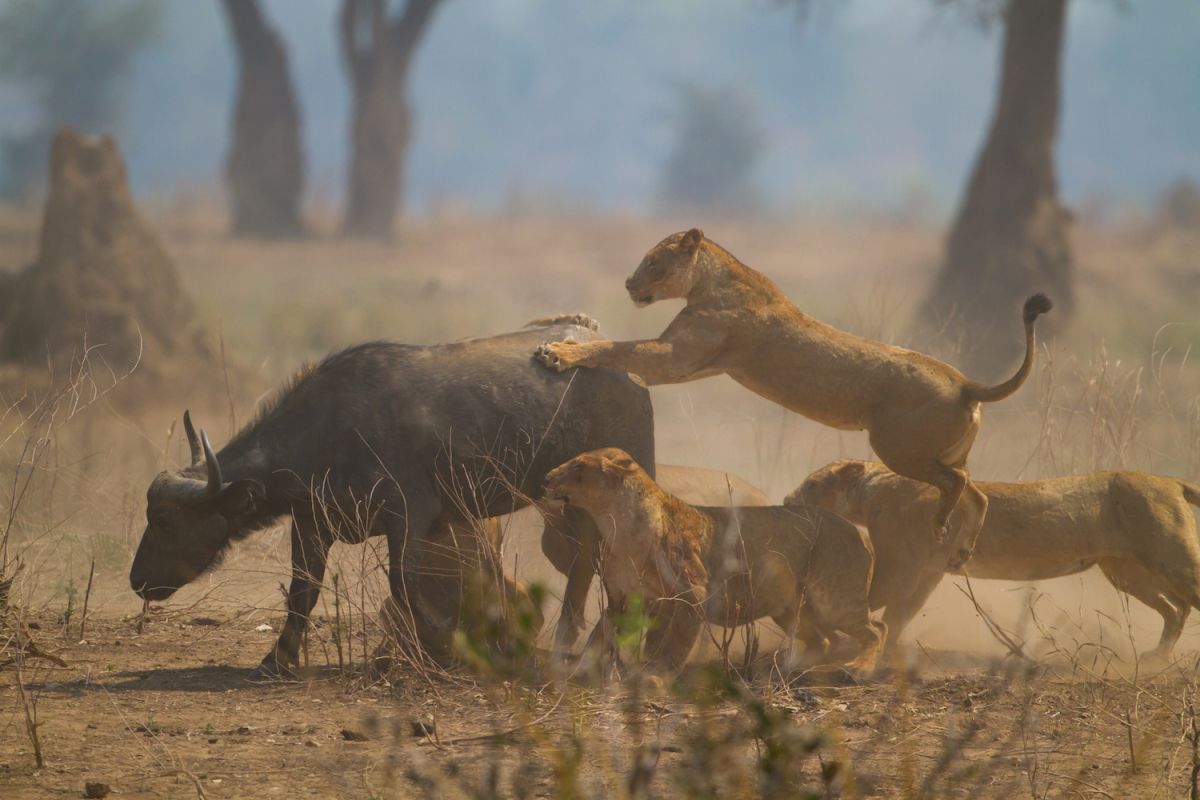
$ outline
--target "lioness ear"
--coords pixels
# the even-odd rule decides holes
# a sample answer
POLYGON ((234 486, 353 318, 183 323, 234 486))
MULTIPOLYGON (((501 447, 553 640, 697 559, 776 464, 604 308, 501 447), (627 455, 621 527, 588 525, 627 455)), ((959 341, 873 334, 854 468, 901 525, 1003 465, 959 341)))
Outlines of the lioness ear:
POLYGON ((231 519, 251 513, 260 505, 265 496, 265 489, 262 483, 256 480, 248 479, 240 479, 229 483, 224 486, 216 498, 217 511, 224 517, 231 519))
POLYGON ((704 237, 703 231, 698 228, 692 228, 686 232, 680 241, 679 246, 681 250, 690 255, 695 253, 698 249, 704 237))
POLYGON ((846 484, 860 479, 865 474, 865 465, 861 462, 857 461, 853 461, 844 464, 839 467, 837 471, 839 482, 846 484))
POLYGON ((628 471, 633 469, 638 465, 627 455, 621 455, 612 459, 612 463, 620 469, 628 471))
POLYGON ((605 457, 601 463, 601 471, 605 473, 614 474, 623 474, 631 471, 635 464, 628 456, 605 457))

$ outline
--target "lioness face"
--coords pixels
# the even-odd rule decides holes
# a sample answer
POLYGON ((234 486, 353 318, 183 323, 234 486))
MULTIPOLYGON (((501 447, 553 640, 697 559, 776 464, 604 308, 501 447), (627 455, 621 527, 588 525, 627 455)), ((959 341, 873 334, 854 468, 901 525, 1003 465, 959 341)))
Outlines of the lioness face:
POLYGON ((584 453, 566 462, 548 473, 546 479, 546 497, 585 508, 602 506, 606 500, 623 489, 627 480, 640 469, 628 454, 617 448, 605 448, 584 453))
POLYGON ((687 297, 693 286, 697 259, 703 239, 703 232, 694 228, 688 231, 673 234, 662 241, 649 251, 633 274, 624 284, 632 300, 640 307, 662 300, 687 297))

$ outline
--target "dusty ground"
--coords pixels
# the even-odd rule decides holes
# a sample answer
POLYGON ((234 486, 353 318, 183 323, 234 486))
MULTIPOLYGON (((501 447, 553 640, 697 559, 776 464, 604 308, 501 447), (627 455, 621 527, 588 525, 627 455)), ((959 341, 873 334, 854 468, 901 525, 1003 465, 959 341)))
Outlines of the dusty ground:
MULTIPOLYGON (((635 310, 620 286, 649 244, 692 220, 440 218, 408 226, 394 243, 347 242, 325 237, 269 245, 230 241, 208 213, 152 212, 215 344, 223 340, 229 366, 179 383, 131 384, 86 403, 42 436, 0 417, 0 534, 25 565, 12 596, 41 626, 37 641, 68 664, 28 661, 21 676, 36 704, 46 768, 35 770, 13 664, 0 665, 0 797, 79 796, 87 779, 109 783, 118 797, 188 797, 201 789, 207 797, 484 795, 494 764, 496 795, 606 796, 644 774, 654 794, 704 795, 710 777, 727 796, 822 785, 822 764, 845 796, 1185 797, 1193 761, 1188 732, 1200 627, 1189 625, 1176 653, 1182 660, 1158 677, 1132 670, 1132 652, 1152 647, 1162 626, 1156 614, 1126 601, 1094 573, 1030 585, 976 583, 978 603, 1038 661, 1033 676, 993 671, 990 661, 1006 652, 956 581, 946 581, 909 630, 912 680, 877 680, 859 686, 786 690, 758 668, 752 694, 704 706, 695 696, 643 699, 526 688, 512 691, 411 675, 385 687, 339 672, 328 635, 302 683, 255 685, 244 679, 269 646, 281 620, 278 585, 287 575, 286 535, 274 528, 240 544, 219 570, 181 591, 136 633, 137 604, 125 577, 144 522, 144 489, 154 474, 187 458, 175 425, 186 406, 220 444, 298 363, 352 342, 379 337, 424 343, 511 329, 550 310, 587 310, 616 338, 654 336, 677 310, 674 305, 635 310), (77 615, 95 561, 86 644, 78 644, 77 615), (638 741, 657 748, 657 767, 633 770, 638 741), (412 721, 433 718, 438 741, 412 735, 412 721), (73 607, 71 638, 56 620, 73 607), (469 737, 519 728, 496 741, 469 737), (343 728, 368 735, 365 742, 345 740, 343 728)), ((1200 323, 1195 240, 1134 229, 1076 231, 1080 309, 1070 330, 1042 350, 1036 376, 1018 396, 989 409, 971 463, 975 477, 1006 481, 1126 466, 1200 479, 1200 323)), ((850 330, 903 344, 910 312, 938 259, 941 231, 889 224, 775 220, 757 224, 701 221, 711 236, 778 281, 802 308, 850 330)), ((723 378, 653 390, 659 461, 729 469, 780 498, 812 470, 837 457, 867 457, 866 436, 834 432, 784 412, 723 378)), ((369 548, 338 548, 336 568, 349 609, 360 616, 378 607, 379 555, 369 548)), ((505 563, 520 577, 559 586, 538 551, 536 519, 513 523, 505 563)), ((36 218, 0 212, 0 272, 28 262, 36 241, 36 218)), ((334 614, 327 588, 317 612, 334 614)))
POLYGON ((89 621, 85 641, 63 641, 60 622, 44 616, 34 634, 41 648, 66 660, 65 668, 34 658, 24 664, 25 693, 36 712, 45 768, 36 769, 12 669, 0 671, 4 708, 0 717, 0 794, 7 798, 81 797, 86 782, 105 782, 121 798, 489 796, 489 784, 498 796, 612 796, 627 786, 639 762, 653 796, 693 796, 708 783, 725 794, 770 793, 773 775, 753 765, 776 748, 782 797, 805 785, 823 794, 822 765, 840 764, 832 783, 845 796, 1186 797, 1193 767, 1189 700, 1196 687, 1196 659, 1187 658, 1157 676, 1122 675, 1117 662, 1053 659, 1035 668, 1013 660, 1001 665, 938 650, 918 655, 914 673, 835 687, 757 682, 752 701, 695 702, 675 696, 638 697, 550 687, 514 691, 410 674, 389 685, 313 665, 295 682, 252 683, 248 674, 274 637, 246 615, 226 617, 154 612, 138 634, 135 619, 89 621))

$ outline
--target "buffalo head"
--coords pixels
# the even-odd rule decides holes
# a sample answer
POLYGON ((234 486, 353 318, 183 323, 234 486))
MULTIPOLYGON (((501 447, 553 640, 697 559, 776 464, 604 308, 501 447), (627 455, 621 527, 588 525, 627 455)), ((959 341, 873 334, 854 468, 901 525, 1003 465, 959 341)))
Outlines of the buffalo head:
POLYGON ((245 535, 258 505, 262 502, 264 489, 260 482, 250 479, 223 481, 221 468, 204 431, 197 437, 189 415, 185 410, 184 425, 191 451, 192 466, 175 473, 161 472, 152 482, 147 492, 147 524, 130 572, 131 588, 144 599, 157 601, 165 599, 218 563, 232 541, 245 535), (199 477, 202 460, 205 478, 199 477))

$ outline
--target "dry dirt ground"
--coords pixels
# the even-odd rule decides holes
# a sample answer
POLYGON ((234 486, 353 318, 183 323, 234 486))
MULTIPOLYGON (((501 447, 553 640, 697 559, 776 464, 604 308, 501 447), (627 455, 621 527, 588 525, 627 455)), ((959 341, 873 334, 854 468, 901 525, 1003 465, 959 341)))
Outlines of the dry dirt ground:
POLYGON ((332 667, 311 666, 296 681, 253 683, 249 673, 274 636, 243 616, 210 615, 153 611, 138 634, 136 619, 89 621, 85 641, 63 640, 61 621, 47 615, 35 620, 38 647, 64 659, 66 666, 28 658, 21 676, 29 706, 35 711, 45 767, 36 769, 13 669, 0 670, 0 692, 6 697, 0 724, 0 796, 7 798, 80 797, 89 782, 105 783, 120 798, 348 797, 617 796, 634 784, 655 796, 793 796, 807 788, 817 797, 1186 797, 1196 767, 1191 699, 1196 689, 1196 659, 1185 658, 1157 675, 1133 675, 1094 652, 1032 664, 1012 659, 992 663, 940 650, 916 654, 914 670, 839 686, 818 675, 789 688, 771 679, 761 661, 750 692, 712 700, 701 672, 689 677, 689 692, 643 696, 629 691, 488 686, 467 679, 401 674, 390 685, 332 667))
MULTIPOLYGON (((67 666, 29 658, 19 674, 0 652, 0 797, 82 796, 86 780, 108 783, 115 797, 204 797, 603 796, 647 786, 653 796, 794 796, 799 787, 846 797, 1187 797, 1194 763, 1191 737, 1200 626, 1189 625, 1166 671, 1135 670, 1131 653, 1152 647, 1162 626, 1156 614, 1122 598, 1094 573, 1035 584, 976 582, 977 609, 960 581, 945 581, 908 631, 910 663, 893 676, 850 686, 783 686, 762 663, 748 676, 752 690, 698 670, 682 694, 651 699, 628 692, 505 686, 409 673, 384 686, 338 669, 327 624, 310 640, 312 669, 297 683, 250 684, 246 679, 281 625, 278 585, 287 573, 286 533, 274 528, 242 542, 218 570, 180 591, 137 632, 137 611, 126 575, 143 526, 145 488, 156 472, 187 462, 177 423, 187 406, 219 446, 301 361, 370 337, 428 343, 513 329, 547 311, 587 311, 615 338, 653 337, 678 307, 633 308, 620 285, 649 246, 669 232, 699 221, 713 238, 774 278, 807 312, 851 331, 899 343, 940 252, 942 231, 883 222, 441 218, 408 225, 392 243, 348 242, 325 236, 270 244, 232 241, 208 211, 152 210, 210 336, 229 364, 179 383, 130 383, 32 431, 0 412, 0 534, 25 565, 11 597, 40 626, 35 641, 67 666), (84 645, 79 643, 78 612, 92 563, 96 569, 84 645), (36 769, 24 714, 36 709, 45 767, 36 769), (993 623, 1037 661, 1005 660, 993 623), (69 605, 74 609, 68 638, 58 620, 69 605), (432 721, 434 735, 414 735, 413 724, 432 721)), ((1078 312, 1068 331, 1041 349, 1036 374, 1018 396, 988 409, 972 458, 973 476, 988 480, 1033 479, 1100 469, 1135 468, 1200 479, 1199 279, 1196 238, 1081 227, 1074 232, 1080 278, 1078 312)), ((838 433, 785 412, 723 378, 653 390, 659 461, 731 470, 780 499, 811 471, 835 458, 869 456, 865 435, 838 433)), ((379 553, 371 548, 344 548, 334 570, 356 615, 378 608, 379 553)), ((0 272, 20 268, 35 252, 37 218, 0 212, 0 272)), ((505 564, 519 577, 556 587, 527 519, 510 535, 505 564)), ((334 615, 327 586, 317 613, 334 615)), ((550 630, 558 609, 552 596, 546 610, 550 630)), ((718 662, 711 646, 698 660, 718 662)))

